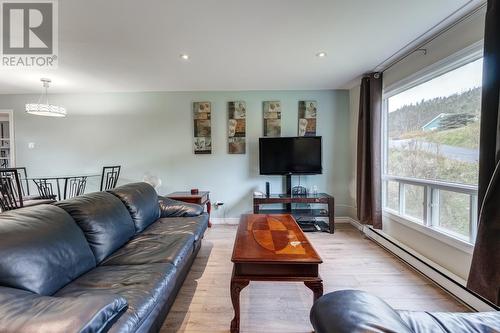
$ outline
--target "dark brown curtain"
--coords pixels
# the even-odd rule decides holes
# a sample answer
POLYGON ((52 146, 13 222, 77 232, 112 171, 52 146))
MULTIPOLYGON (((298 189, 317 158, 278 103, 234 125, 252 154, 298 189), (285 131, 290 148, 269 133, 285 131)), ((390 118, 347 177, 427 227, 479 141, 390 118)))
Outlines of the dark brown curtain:
POLYGON ((361 82, 360 95, 360 105, 358 125, 357 160, 357 216, 360 222, 364 224, 369 224, 378 229, 382 229, 381 202, 381 160, 382 94, 382 73, 373 73, 364 77, 361 82))
POLYGON ((478 230, 471 268, 468 280, 467 287, 496 304, 500 306, 500 162, 500 105, 499 101, 500 91, 500 0, 489 0, 487 7, 484 47, 483 81, 482 98, 480 147, 478 195, 480 209, 478 230))

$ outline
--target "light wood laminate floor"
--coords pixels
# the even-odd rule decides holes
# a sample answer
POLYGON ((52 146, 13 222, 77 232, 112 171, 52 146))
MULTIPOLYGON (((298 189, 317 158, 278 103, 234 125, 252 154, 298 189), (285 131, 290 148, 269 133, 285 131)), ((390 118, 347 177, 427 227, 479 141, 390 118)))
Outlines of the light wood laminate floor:
MULTIPOLYGON (((361 289, 372 293, 381 297, 395 308, 413 310, 444 311, 468 311, 465 307, 449 295, 372 241, 363 237, 358 230, 347 224, 339 224, 334 235, 323 233, 307 233, 308 237, 324 262, 320 266, 320 273, 324 282, 324 293, 342 289, 361 289)), ((237 226, 214 225, 205 235, 202 247, 184 284, 162 328, 161 333, 182 332, 228 332, 233 313, 229 289, 232 267, 230 259, 237 226)), ((311 332, 312 328, 309 321, 309 313, 313 300, 312 292, 301 283, 286 283, 253 282, 241 292, 241 332, 263 333, 280 332, 292 333, 297 332, 311 332)))

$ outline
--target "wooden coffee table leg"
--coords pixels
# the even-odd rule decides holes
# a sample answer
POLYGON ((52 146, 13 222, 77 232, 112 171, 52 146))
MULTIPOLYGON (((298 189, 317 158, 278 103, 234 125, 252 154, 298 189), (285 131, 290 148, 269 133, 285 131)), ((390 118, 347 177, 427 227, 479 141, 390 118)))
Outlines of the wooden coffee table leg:
POLYGON ((323 295, 323 286, 322 279, 317 279, 319 280, 312 280, 304 281, 304 283, 307 287, 313 291, 314 298, 314 302, 315 301, 323 295))
POLYGON ((249 280, 238 279, 233 276, 231 280, 231 298, 233 306, 234 312, 234 317, 231 322, 230 331, 232 333, 239 333, 240 325, 240 303, 239 305, 240 292, 249 284, 249 280))

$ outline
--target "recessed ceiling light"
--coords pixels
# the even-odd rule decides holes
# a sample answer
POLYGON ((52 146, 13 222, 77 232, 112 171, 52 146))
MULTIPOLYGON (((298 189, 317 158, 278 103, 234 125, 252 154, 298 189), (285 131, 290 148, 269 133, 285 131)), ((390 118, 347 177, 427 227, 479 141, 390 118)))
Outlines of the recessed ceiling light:
POLYGON ((327 56, 327 53, 322 51, 323 52, 318 52, 316 55, 317 57, 322 58, 327 56))
POLYGON ((187 54, 181 54, 180 57, 182 60, 189 60, 189 55, 187 54))

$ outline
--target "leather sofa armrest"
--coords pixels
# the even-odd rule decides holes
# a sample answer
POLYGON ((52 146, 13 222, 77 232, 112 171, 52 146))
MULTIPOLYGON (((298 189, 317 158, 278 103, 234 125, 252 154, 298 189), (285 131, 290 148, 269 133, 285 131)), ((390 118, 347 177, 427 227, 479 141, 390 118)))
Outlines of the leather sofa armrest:
POLYGON ((109 328, 121 315, 127 308, 127 302, 123 297, 113 294, 106 294, 84 295, 77 297, 58 297, 42 296, 23 290, 4 287, 0 287, 0 332, 8 333, 13 332, 20 333, 43 332, 57 333, 74 332, 84 333, 97 332, 106 332, 109 328))
POLYGON ((204 211, 204 207, 196 204, 187 203, 183 202, 160 196, 159 195, 160 214, 160 218, 171 217, 192 217, 201 215, 204 211))
POLYGON ((382 300, 375 296, 362 291, 354 290, 341 290, 324 295, 315 302, 311 310, 310 319, 316 333, 327 333, 331 332, 342 333, 392 332, 396 333, 413 333, 401 318, 395 310, 382 300))

